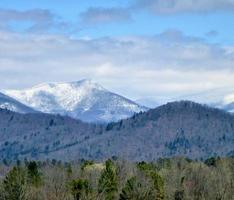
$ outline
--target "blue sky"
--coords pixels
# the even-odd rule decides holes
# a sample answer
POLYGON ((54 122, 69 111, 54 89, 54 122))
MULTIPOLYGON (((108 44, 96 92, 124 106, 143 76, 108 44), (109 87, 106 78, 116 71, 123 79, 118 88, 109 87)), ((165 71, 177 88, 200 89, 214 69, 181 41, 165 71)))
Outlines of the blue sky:
POLYGON ((58 0, 42 0, 38 1, 24 0, 0 0, 0 78, 2 82, 0 89, 29 87, 40 82, 59 81, 72 81, 90 77, 101 83, 108 88, 126 96, 136 99, 144 97, 163 98, 171 97, 223 87, 234 87, 234 71, 234 0, 128 0, 58 0), (126 90, 126 85, 131 86, 130 90, 126 90))
MULTIPOLYGON (((69 34, 77 36, 102 37, 105 36, 132 35, 154 35, 170 29, 176 29, 181 31, 188 35, 204 38, 206 40, 210 42, 225 43, 229 44, 234 42, 234 19, 234 10, 206 12, 202 13, 185 13, 156 15, 155 13, 151 13, 146 10, 138 10, 131 11, 131 20, 116 22, 104 23, 100 25, 94 25, 87 27, 83 27, 82 21, 80 14, 87 11, 90 7, 95 8, 129 8, 135 1, 117 0, 85 0, 87 1, 79 0, 63 0, 59 1, 55 0, 42 0, 38 1, 24 0, 19 1, 15 0, 2 0, 0 3, 0 9, 21 11, 37 9, 42 9, 49 10, 63 21, 67 23, 71 23, 72 28, 79 29, 69 34), (217 32, 213 35, 206 34, 211 32, 217 32)), ((20 22, 10 23, 15 30, 20 30, 24 29, 24 24, 29 25, 21 20, 20 22)))

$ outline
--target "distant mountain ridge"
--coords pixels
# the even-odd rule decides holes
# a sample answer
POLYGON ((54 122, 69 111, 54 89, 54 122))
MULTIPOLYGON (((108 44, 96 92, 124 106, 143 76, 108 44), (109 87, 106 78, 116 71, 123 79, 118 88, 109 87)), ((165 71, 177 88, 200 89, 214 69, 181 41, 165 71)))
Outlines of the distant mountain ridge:
POLYGON ((173 102, 148 111, 143 113, 136 114, 130 118, 106 125, 101 125, 89 124, 66 117, 40 113, 36 114, 20 114, 5 110, 0 110, 0 135, 1 139, 0 146, 0 153, 1 159, 17 159, 30 158, 43 160, 49 158, 68 160, 88 159, 101 160, 115 156, 131 160, 141 161, 142 160, 153 160, 161 157, 184 156, 191 158, 205 158, 213 156, 221 156, 234 155, 234 116, 221 110, 188 101, 183 101, 179 102, 173 102))
POLYGON ((167 103, 170 102, 186 100, 208 105, 208 106, 217 108, 222 109, 228 112, 233 113, 234 113, 234 88, 217 88, 215 89, 202 91, 202 92, 195 93, 174 97, 173 98, 167 97, 161 97, 159 96, 155 98, 156 97, 147 97, 139 99, 136 100, 136 102, 142 105, 144 105, 150 108, 154 108, 167 103))
POLYGON ((32 107, 34 109, 45 113, 58 114, 71 117, 82 120, 86 122, 105 122, 117 121, 131 116, 135 113, 148 110, 147 108, 119 95, 111 92, 107 90, 100 85, 90 80, 85 79, 80 81, 75 82, 63 83, 48 83, 39 85, 32 88, 27 89, 23 90, 6 90, 5 93, 13 98, 14 98, 28 106, 32 107))
POLYGON ((0 93, 0 108, 3 109, 7 109, 15 112, 24 113, 32 113, 36 112, 35 110, 27 106, 12 98, 8 96, 3 94, 4 93, 0 93))
POLYGON ((31 88, 20 90, 6 90, 3 92, 13 100, 27 107, 27 109, 17 109, 12 104, 1 102, 0 107, 9 109, 10 110, 22 113, 29 113, 36 110, 41 112, 53 114, 59 114, 65 116, 69 116, 73 118, 83 120, 84 122, 101 123, 117 122, 118 121, 130 117, 136 113, 147 111, 150 108, 156 108, 168 102, 187 100, 204 104, 227 111, 227 112, 234 113, 234 89, 230 88, 220 88, 182 96, 172 98, 160 97, 155 98, 153 97, 143 97, 135 101, 133 101, 122 96, 109 91, 94 81, 87 79, 74 82, 62 82, 46 83, 35 86, 31 88))

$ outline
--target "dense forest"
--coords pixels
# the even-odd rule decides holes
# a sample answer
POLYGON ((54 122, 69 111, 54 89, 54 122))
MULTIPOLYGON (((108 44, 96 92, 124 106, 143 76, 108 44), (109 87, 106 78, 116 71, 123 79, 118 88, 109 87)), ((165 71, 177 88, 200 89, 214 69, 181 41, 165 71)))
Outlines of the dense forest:
POLYGON ((13 163, 8 163, 5 159, 0 166, 0 199, 3 200, 116 200, 204 200, 230 200, 234 199, 234 158, 210 158, 204 161, 196 161, 184 158, 159 159, 154 162, 128 162, 114 157, 104 162, 83 161, 68 163, 54 160, 40 161, 30 161, 26 160, 13 163))
POLYGON ((133 161, 150 161, 155 160, 161 157, 171 157, 182 156, 194 159, 206 159, 210 157, 217 157, 234 156, 234 150, 233 146, 234 140, 234 116, 221 110, 216 109, 192 102, 185 101, 173 102, 148 111, 143 113, 136 114, 132 117, 115 123, 103 124, 91 124, 87 123, 67 117, 40 113, 26 114, 15 113, 7 110, 0 110, 0 159, 15 160, 22 160, 25 158, 32 160, 38 160, 53 159, 65 161, 70 161, 80 159, 102 161, 114 156, 120 157, 126 160, 133 161))

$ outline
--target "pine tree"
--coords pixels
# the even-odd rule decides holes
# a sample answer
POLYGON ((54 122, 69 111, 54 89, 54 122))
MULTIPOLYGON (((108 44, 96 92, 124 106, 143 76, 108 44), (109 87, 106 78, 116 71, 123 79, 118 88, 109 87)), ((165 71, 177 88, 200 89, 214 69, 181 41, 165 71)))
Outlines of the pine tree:
POLYGON ((29 183, 36 187, 40 186, 42 182, 41 176, 39 171, 37 163, 34 161, 30 162, 29 162, 27 166, 27 170, 28 180, 29 183))
POLYGON ((119 200, 151 200, 152 198, 152 194, 150 188, 146 188, 138 179, 137 181, 137 177, 133 177, 128 180, 125 186, 120 194, 120 196, 119 200))
POLYGON ((164 182, 161 176, 156 172, 152 171, 150 174, 151 177, 153 181, 154 186, 155 190, 156 188, 157 194, 156 200, 163 200, 165 199, 164 188, 164 182))
POLYGON ((145 175, 153 181, 154 189, 155 189, 157 193, 156 200, 164 200, 165 198, 164 185, 164 181, 162 177, 156 172, 156 167, 155 167, 151 164, 146 163, 144 162, 140 162, 142 163, 138 163, 138 169, 145 173, 145 175))
POLYGON ((111 160, 107 160, 105 164, 105 168, 101 175, 100 179, 99 180, 98 190, 99 194, 103 194, 105 199, 106 200, 111 200, 115 199, 116 195, 117 190, 118 192, 117 183, 117 176, 115 167, 112 161, 111 160))
POLYGON ((26 176, 25 172, 22 168, 18 167, 14 167, 6 176, 3 182, 3 186, 4 198, 6 200, 25 200, 26 188, 26 176))
POLYGON ((70 189, 72 196, 73 194, 74 200, 87 200, 89 195, 90 192, 91 194, 91 189, 87 180, 79 179, 75 179, 77 180, 72 180, 70 184, 70 189))

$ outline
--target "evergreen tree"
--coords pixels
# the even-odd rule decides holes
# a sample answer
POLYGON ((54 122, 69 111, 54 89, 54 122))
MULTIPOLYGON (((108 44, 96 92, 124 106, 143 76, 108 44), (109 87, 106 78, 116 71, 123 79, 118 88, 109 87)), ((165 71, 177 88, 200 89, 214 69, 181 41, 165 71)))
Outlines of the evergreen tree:
POLYGON ((153 182, 154 186, 154 188, 157 192, 156 200, 163 200, 165 199, 164 184, 163 178, 156 172, 156 167, 151 163, 149 164, 145 162, 140 162, 142 163, 138 163, 138 169, 145 173, 146 176, 150 178, 153 182))
POLYGON ((153 189, 148 185, 138 180, 137 181, 137 177, 131 177, 127 182, 125 186, 120 194, 120 196, 119 200, 150 200, 155 199, 155 197, 153 189))
POLYGON ((6 176, 4 180, 3 179, 3 184, 4 200, 25 200, 26 188, 26 176, 25 172, 22 168, 18 167, 14 167, 6 176))
POLYGON ((164 183, 163 179, 157 172, 153 171, 151 172, 150 173, 150 177, 151 177, 153 181, 154 186, 155 190, 156 188, 157 194, 156 200, 163 200, 165 199, 164 188, 164 183))
POLYGON ((86 167, 93 165, 95 163, 92 161, 86 160, 82 163, 81 168, 82 172, 86 167))
POLYGON ((87 180, 79 179, 75 180, 72 180, 70 184, 70 189, 72 196, 73 194, 74 200, 85 200, 89 199, 89 193, 91 193, 91 189, 89 184, 87 180))
POLYGON ((101 175, 100 179, 99 180, 98 190, 99 194, 103 194, 105 199, 106 200, 111 200, 115 199, 116 195, 117 190, 118 192, 117 183, 117 178, 116 169, 113 162, 111 160, 107 160, 105 164, 105 168, 101 175))
POLYGON ((38 167, 37 163, 34 161, 30 162, 29 162, 27 166, 27 171, 28 179, 29 183, 36 187, 40 186, 42 181, 40 173, 38 167))

